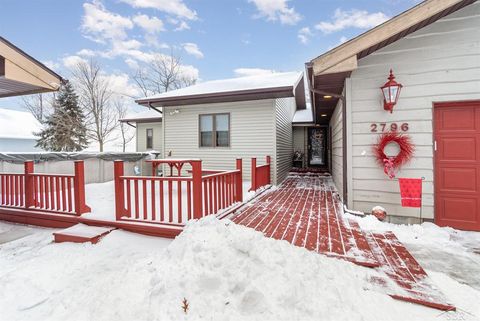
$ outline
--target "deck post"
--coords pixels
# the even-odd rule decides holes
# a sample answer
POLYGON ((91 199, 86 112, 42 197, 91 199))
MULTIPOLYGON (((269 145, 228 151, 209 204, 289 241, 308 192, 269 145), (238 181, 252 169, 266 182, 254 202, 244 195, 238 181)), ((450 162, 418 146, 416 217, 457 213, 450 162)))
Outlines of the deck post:
POLYGON ((271 184, 271 178, 270 180, 271 174, 271 156, 266 156, 266 164, 268 164, 268 170, 267 174, 266 181, 267 184, 271 184))
POLYGON ((115 212, 116 220, 119 221, 126 213, 125 207, 124 190, 124 186, 123 182, 121 178, 124 174, 124 162, 120 160, 114 160, 114 177, 115 199, 115 212))
POLYGON ((192 169, 192 174, 193 196, 193 219, 200 219, 203 217, 202 204, 203 195, 202 190, 202 160, 194 160, 190 162, 192 169))
POLYGON ((75 213, 78 215, 89 212, 92 210, 86 205, 85 196, 85 189, 84 168, 84 164, 83 160, 74 161, 74 189, 75 209, 75 213))
POLYGON ((31 174, 35 173, 34 172, 34 162, 32 161, 25 161, 24 164, 24 168, 25 190, 24 188, 25 196, 25 208, 29 208, 30 207, 35 206, 35 200, 36 198, 34 194, 34 178, 31 174))
POLYGON ((251 160, 251 187, 249 191, 254 191, 257 189, 256 180, 257 182, 256 171, 256 159, 254 156, 251 160))
POLYGON ((241 158, 237 158, 239 159, 236 159, 236 168, 239 172, 235 180, 235 185, 236 183, 235 190, 235 196, 234 198, 236 202, 242 202, 243 200, 243 173, 242 166, 243 166, 241 158))

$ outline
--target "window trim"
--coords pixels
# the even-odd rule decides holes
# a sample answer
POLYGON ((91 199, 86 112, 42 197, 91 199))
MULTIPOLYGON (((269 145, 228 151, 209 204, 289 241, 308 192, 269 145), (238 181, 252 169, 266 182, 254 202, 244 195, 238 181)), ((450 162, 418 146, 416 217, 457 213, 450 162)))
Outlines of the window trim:
POLYGON ((146 150, 153 150, 154 142, 154 132, 153 128, 146 128, 146 142, 145 140, 146 146, 146 150), (148 133, 150 129, 151 133, 151 147, 149 147, 148 141, 149 143, 149 138, 148 133))
POLYGON ((231 146, 231 113, 227 112, 223 113, 211 113, 199 114, 198 117, 198 144, 199 148, 230 148, 231 146), (228 116, 228 145, 226 146, 216 146, 216 119, 217 115, 220 116, 224 115, 228 116), (212 116, 212 145, 210 146, 202 146, 201 141, 201 117, 204 116, 212 116))

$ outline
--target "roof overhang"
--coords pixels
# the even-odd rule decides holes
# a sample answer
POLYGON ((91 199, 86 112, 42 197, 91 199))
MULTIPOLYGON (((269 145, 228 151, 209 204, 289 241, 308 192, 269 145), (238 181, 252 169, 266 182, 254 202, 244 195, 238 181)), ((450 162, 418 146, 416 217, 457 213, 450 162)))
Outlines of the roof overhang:
POLYGON ((151 107, 164 107, 186 105, 191 105, 211 103, 233 102, 240 101, 256 100, 277 98, 292 97, 294 96, 294 85, 290 86, 244 90, 212 93, 161 98, 143 99, 135 100, 138 104, 151 107))
POLYGON ((311 60, 307 65, 310 85, 316 92, 311 91, 313 109, 316 114, 317 123, 327 123, 333 111, 343 93, 345 80, 358 66, 358 61, 374 52, 403 38, 409 34, 421 29, 458 10, 473 3, 478 0, 426 0, 380 25, 354 38, 311 60), (334 96, 327 99, 323 96, 334 96))
POLYGON ((5 39, 0 36, 0 97, 6 97, 24 95, 39 93, 49 92, 58 90, 63 81, 62 77, 57 74, 41 63, 5 39))

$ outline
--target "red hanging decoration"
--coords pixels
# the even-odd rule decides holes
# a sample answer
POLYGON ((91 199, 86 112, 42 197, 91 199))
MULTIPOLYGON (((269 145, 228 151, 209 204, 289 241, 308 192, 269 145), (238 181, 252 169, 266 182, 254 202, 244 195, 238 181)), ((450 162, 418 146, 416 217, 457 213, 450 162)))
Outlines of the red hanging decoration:
POLYGON ((396 132, 386 132, 380 135, 376 144, 373 149, 374 154, 377 161, 384 169, 385 174, 391 179, 395 177, 395 171, 410 161, 413 155, 414 149, 410 136, 405 134, 401 134, 396 132), (398 144, 400 151, 396 156, 387 156, 384 151, 385 147, 390 143, 394 143, 398 144))

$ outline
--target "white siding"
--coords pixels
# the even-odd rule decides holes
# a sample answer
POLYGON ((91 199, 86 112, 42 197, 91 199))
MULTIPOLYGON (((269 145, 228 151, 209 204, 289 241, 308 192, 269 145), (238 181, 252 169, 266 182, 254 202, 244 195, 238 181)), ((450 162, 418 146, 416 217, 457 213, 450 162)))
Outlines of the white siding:
POLYGON ((342 131, 343 127, 342 118, 343 120, 342 109, 342 102, 340 99, 330 119, 331 137, 331 172, 333 180, 341 196, 343 197, 343 140, 342 142, 343 135, 342 131))
POLYGON ((208 104, 173 107, 164 107, 165 154, 171 152, 171 158, 202 158, 204 168, 215 169, 235 169, 235 158, 243 158, 243 165, 244 179, 250 180, 251 157, 257 157, 257 163, 260 165, 265 163, 265 156, 269 154, 272 158, 272 179, 276 169, 275 164, 275 124, 274 99, 254 101, 208 104), (208 113, 230 113, 230 131, 231 146, 227 148, 213 148, 199 147, 198 127, 199 123, 199 115, 208 113), (171 110, 179 109, 179 113, 170 115, 171 110))
POLYGON ((372 145, 376 139, 376 134, 370 133, 370 124, 383 122, 400 124, 406 122, 410 124, 409 133, 416 148, 414 159, 411 163, 400 170, 397 177, 425 177, 423 218, 433 218, 433 149, 432 102, 480 99, 480 2, 471 5, 424 28, 391 45, 386 47, 359 61, 359 68, 351 74, 351 92, 347 92, 351 99, 352 115, 352 154, 353 208, 369 212, 374 205, 384 206, 391 215, 419 217, 419 209, 401 208, 398 182, 387 179, 381 168, 376 164, 372 155, 372 145), (393 68, 396 80, 404 85, 399 101, 392 114, 383 111, 382 97, 379 87, 385 83, 389 68, 393 68))
POLYGON ((136 152, 143 152, 151 150, 146 148, 146 130, 150 128, 153 129, 153 150, 158 151, 162 153, 163 152, 162 147, 163 135, 162 122, 154 122, 152 123, 137 123, 136 132, 136 152))
POLYGON ((280 99, 276 99, 275 107, 276 109, 276 153, 277 167, 275 180, 277 184, 281 183, 287 176, 292 167, 293 155, 293 136, 292 121, 296 109, 295 98, 284 98, 280 99))

